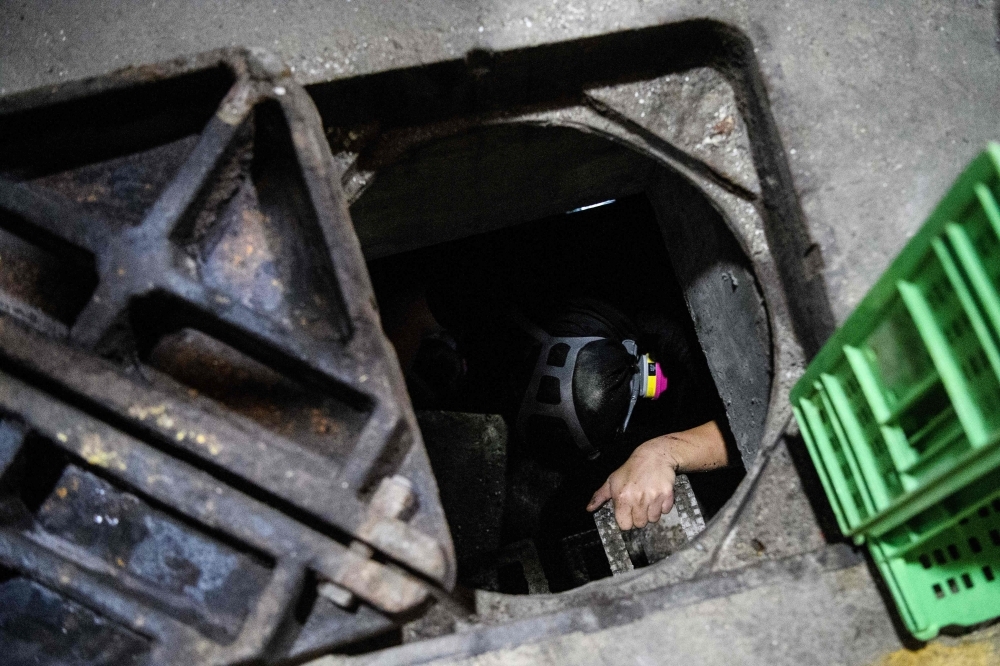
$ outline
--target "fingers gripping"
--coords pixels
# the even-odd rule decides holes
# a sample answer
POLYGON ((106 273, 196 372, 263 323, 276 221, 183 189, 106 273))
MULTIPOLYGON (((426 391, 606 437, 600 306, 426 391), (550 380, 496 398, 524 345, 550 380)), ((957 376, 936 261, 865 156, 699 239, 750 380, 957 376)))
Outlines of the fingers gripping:
POLYGON ((642 528, 648 523, 648 505, 643 502, 636 502, 632 507, 632 522, 634 528, 642 528))
POLYGON ((633 528, 633 508, 621 493, 619 495, 613 498, 613 502, 616 520, 620 529, 624 531, 633 528))
POLYGON ((648 507, 647 513, 648 523, 656 523, 661 517, 663 502, 661 501, 655 501, 650 503, 648 507))
POLYGON ((674 503, 674 497, 672 493, 671 493, 662 500, 661 511, 662 514, 668 514, 673 507, 674 503))

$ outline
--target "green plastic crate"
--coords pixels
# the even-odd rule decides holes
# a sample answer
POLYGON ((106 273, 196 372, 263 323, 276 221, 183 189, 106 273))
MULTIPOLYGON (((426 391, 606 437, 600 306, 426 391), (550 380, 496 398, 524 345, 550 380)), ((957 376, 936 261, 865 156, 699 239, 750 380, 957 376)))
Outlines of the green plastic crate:
POLYGON ((948 527, 903 555, 897 554, 880 537, 869 540, 868 547, 894 598, 904 623, 916 637, 925 640, 935 637, 942 628, 951 625, 969 626, 991 619, 999 614, 1000 579, 1000 477, 994 474, 990 485, 977 488, 981 492, 989 493, 964 507, 948 527))
POLYGON ((842 531, 858 544, 867 543, 910 630, 919 638, 928 639, 949 624, 968 625, 1000 616, 1000 569, 1000 304, 1000 146, 992 143, 963 173, 920 230, 897 257, 854 312, 819 353, 791 393, 792 405, 807 447, 842 531))

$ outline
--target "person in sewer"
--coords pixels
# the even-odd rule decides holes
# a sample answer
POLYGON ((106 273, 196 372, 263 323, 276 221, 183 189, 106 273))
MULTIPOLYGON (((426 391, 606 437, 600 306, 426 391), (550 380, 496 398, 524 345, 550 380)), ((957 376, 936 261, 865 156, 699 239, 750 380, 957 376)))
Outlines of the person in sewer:
POLYGON ((401 316, 382 316, 388 335, 397 349, 415 408, 482 412, 500 409, 515 428, 521 440, 537 457, 567 465, 613 468, 586 506, 592 512, 610 499, 620 529, 639 528, 656 521, 673 506, 676 474, 706 471, 729 465, 732 448, 723 408, 703 364, 699 367, 680 326, 663 316, 640 314, 631 320, 604 301, 579 299, 534 308, 534 314, 506 307, 473 308, 467 303, 450 313, 446 307, 431 308, 425 293, 407 300, 401 316), (630 416, 631 382, 638 369, 636 356, 625 347, 625 340, 636 341, 640 352, 659 362, 669 381, 667 390, 656 400, 638 400, 630 416))

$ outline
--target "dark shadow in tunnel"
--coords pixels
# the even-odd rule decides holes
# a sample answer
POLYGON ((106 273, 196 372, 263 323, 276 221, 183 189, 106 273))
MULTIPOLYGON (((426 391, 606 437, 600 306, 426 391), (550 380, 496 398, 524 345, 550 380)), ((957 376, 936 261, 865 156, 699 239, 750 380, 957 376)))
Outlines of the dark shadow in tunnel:
POLYGON ((332 142, 347 141, 350 127, 376 128, 380 131, 508 113, 529 108, 557 108, 579 103, 586 88, 648 79, 700 66, 712 66, 725 76, 734 89, 741 114, 747 125, 754 162, 762 188, 761 200, 767 238, 786 294, 795 331, 808 357, 812 357, 836 327, 821 274, 819 249, 809 236, 759 68, 750 38, 725 23, 700 19, 508 51, 473 50, 464 58, 309 86, 332 142))

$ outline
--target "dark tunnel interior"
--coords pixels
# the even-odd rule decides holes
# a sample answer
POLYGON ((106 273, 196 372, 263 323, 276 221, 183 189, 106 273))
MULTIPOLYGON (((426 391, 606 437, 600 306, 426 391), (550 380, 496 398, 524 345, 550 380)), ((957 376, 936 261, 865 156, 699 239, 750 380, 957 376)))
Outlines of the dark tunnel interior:
MULTIPOLYGON (((725 414, 669 258, 653 207, 644 194, 634 194, 492 231, 370 261, 369 268, 387 334, 397 347, 456 546, 461 585, 506 593, 560 592, 612 574, 592 515, 584 509, 593 491, 646 439, 698 425, 708 415, 725 414), (640 354, 660 327, 677 331, 677 345, 689 352, 688 372, 695 375, 695 383, 675 383, 659 401, 639 401, 630 424, 611 449, 591 463, 556 445, 527 444, 518 436, 509 387, 512 370, 492 327, 497 313, 517 312, 537 321, 566 302, 604 302, 638 323, 640 354)), ((709 520, 729 498, 745 474, 738 454, 732 446, 731 467, 688 476, 703 517, 709 520)), ((667 557, 672 549, 649 545, 630 553, 637 567, 667 557)))

